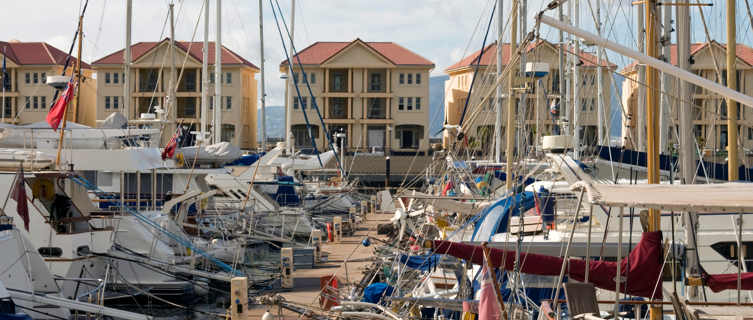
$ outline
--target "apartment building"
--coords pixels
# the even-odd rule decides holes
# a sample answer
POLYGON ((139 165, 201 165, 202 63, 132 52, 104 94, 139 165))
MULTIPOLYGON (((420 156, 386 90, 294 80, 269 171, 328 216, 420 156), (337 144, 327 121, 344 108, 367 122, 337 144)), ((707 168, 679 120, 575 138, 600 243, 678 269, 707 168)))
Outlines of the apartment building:
MULTIPOLYGON (((719 155, 723 159, 726 154, 727 140, 727 102, 719 96, 700 87, 694 86, 692 90, 692 98, 693 125, 693 133, 699 148, 707 159, 719 155)), ((625 147, 632 150, 645 151, 645 145, 638 133, 639 116, 646 117, 637 109, 639 91, 637 79, 638 75, 638 63, 633 63, 619 72, 627 78, 623 83, 622 98, 623 111, 622 140, 625 147)), ((690 71, 704 78, 726 85, 727 72, 725 59, 726 53, 726 45, 713 41, 709 43, 695 43, 690 46, 690 71), (715 65, 720 68, 721 79, 717 73, 715 65)), ((753 95, 753 48, 738 43, 736 49, 737 90, 748 95, 753 95)), ((676 152, 675 147, 678 143, 676 130, 679 126, 678 110, 677 81, 670 77, 667 108, 663 109, 668 115, 666 145, 662 153, 669 154, 676 152)), ((753 111, 738 104, 739 141, 747 160, 753 155, 753 111)), ((677 66, 677 45, 671 45, 671 63, 677 66)))
MULTIPOLYGON (((302 99, 298 100, 296 91, 292 85, 287 97, 292 119, 290 128, 297 148, 311 147, 311 138, 308 133, 304 112, 311 123, 315 142, 319 149, 325 149, 327 140, 309 94, 305 78, 310 86, 329 133, 344 133, 346 137, 345 145, 348 151, 388 151, 392 154, 426 154, 429 147, 429 75, 434 66, 432 62, 393 42, 367 42, 356 39, 350 42, 317 42, 300 51, 293 59, 293 81, 300 90, 302 99), (303 74, 298 64, 298 58, 303 66, 303 74)), ((287 60, 280 63, 280 71, 285 73, 289 70, 287 60)))
MULTIPOLYGON (((497 43, 495 42, 469 55, 446 69, 449 78, 445 83, 445 125, 450 128, 459 124, 466 103, 468 106, 462 127, 468 139, 468 148, 481 152, 490 152, 493 148, 494 126, 497 115, 495 107, 494 93, 481 108, 476 107, 496 80, 497 43), (466 101, 475 74, 477 78, 470 101, 466 101)), ((516 85, 516 113, 525 115, 526 141, 529 145, 537 144, 536 137, 553 134, 554 123, 550 109, 551 103, 561 100, 558 45, 542 40, 528 46, 525 54, 527 62, 547 64, 549 69, 547 75, 524 84, 520 83, 516 85), (527 98, 526 110, 518 110, 517 105, 523 91, 524 87, 527 98)), ((598 128, 597 109, 597 57, 582 50, 577 62, 582 78, 575 110, 579 115, 579 122, 583 127, 581 140, 584 145, 596 145, 598 128)), ((616 70, 616 65, 603 62, 603 95, 606 99, 604 115, 610 115, 609 100, 611 96, 611 72, 616 70)), ((505 135, 507 114, 508 84, 506 75, 500 86, 504 89, 501 97, 503 122, 502 127, 503 136, 505 135)), ((446 149, 455 141, 456 129, 443 130, 443 145, 446 149)), ((510 60, 510 43, 502 43, 502 58, 503 70, 510 60)), ((573 55, 573 50, 565 50, 566 59, 573 55)), ((569 124, 573 121, 571 111, 568 118, 569 124)), ((501 148, 505 149, 505 140, 503 139, 501 148)), ((561 106, 560 115, 564 112, 564 105, 561 106)), ((569 94, 573 95, 571 87, 569 94)))
MULTIPOLYGON (((47 114, 52 105, 56 90, 46 84, 46 76, 61 75, 67 58, 68 54, 44 42, 23 42, 12 40, 8 42, 0 42, 0 61, 5 55, 7 79, 0 82, 5 88, 5 108, 3 123, 28 124, 45 120, 47 114)), ((96 106, 97 81, 92 78, 93 71, 88 63, 82 62, 83 82, 79 85, 80 105, 70 107, 67 120, 91 126, 95 125, 95 118, 91 116, 96 106)), ((70 75, 75 70, 76 58, 71 56, 66 75, 70 75)))
MULTIPOLYGON (((227 141, 241 148, 251 149, 256 148, 257 116, 257 81, 255 77, 259 70, 255 65, 223 45, 221 58, 222 68, 221 73, 222 97, 218 107, 222 108, 222 127, 220 133, 223 141, 227 141)), ((157 106, 167 111, 167 99, 170 89, 170 38, 157 42, 139 42, 131 46, 132 63, 130 71, 131 107, 128 111, 130 119, 138 119, 142 113, 154 113, 157 106)), ((202 56, 203 42, 190 42, 176 41, 173 50, 176 90, 175 108, 169 110, 168 118, 189 127, 191 131, 198 131, 200 122, 202 81, 202 56)), ((96 119, 101 121, 114 112, 122 112, 124 99, 124 50, 119 50, 91 63, 97 72, 96 119)), ((209 101, 210 111, 208 117, 209 129, 213 120, 215 78, 214 73, 215 51, 215 42, 209 42, 209 101)))

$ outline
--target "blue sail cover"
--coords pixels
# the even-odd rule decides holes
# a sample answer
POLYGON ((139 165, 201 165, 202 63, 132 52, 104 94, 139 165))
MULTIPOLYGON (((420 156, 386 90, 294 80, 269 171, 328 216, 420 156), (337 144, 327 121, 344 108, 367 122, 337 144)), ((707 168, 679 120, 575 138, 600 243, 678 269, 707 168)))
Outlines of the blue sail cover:
POLYGON ((399 259, 401 263, 408 267, 422 271, 427 271, 434 268, 439 262, 440 256, 436 254, 416 255, 410 256, 403 254, 401 254, 399 259))
POLYGON ((480 214, 482 215, 475 225, 472 241, 490 241, 492 236, 497 233, 506 232, 508 227, 508 216, 511 212, 513 216, 519 215, 521 208, 524 212, 536 206, 535 204, 533 192, 526 191, 514 195, 510 197, 503 198, 483 210, 480 214))

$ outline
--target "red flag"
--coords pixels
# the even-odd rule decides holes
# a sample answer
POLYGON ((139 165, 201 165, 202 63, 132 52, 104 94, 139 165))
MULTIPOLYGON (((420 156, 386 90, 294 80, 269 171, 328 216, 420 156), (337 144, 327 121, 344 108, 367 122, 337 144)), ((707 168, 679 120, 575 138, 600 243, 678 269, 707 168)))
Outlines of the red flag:
POLYGON ((29 215, 27 203, 27 198, 24 179, 23 169, 20 169, 17 174, 13 188, 12 193, 12 198, 17 202, 16 206, 18 215, 22 218, 26 230, 29 231, 29 215))
POLYGON ((51 108, 46 118, 46 120, 50 125, 53 129, 57 130, 64 115, 68 104, 74 95, 75 86, 72 78, 68 83, 63 93, 56 102, 51 108))
POLYGON ((179 126, 178 128, 173 136, 166 146, 161 155, 161 157, 163 161, 169 158, 172 158, 176 150, 181 131, 182 131, 179 126))

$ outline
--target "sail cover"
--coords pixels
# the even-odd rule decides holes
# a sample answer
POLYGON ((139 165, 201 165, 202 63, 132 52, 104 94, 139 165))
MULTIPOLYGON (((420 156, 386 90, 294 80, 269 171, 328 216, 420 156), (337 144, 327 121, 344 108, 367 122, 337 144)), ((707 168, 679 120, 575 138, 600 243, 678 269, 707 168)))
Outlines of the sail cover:
MULTIPOLYGON (((632 295, 658 299, 662 298, 661 283, 662 261, 661 232, 644 232, 640 241, 627 257, 621 260, 621 292, 632 295)), ((575 280, 580 281, 585 281, 586 260, 576 258, 572 258, 566 261, 559 257, 528 253, 521 253, 521 272, 527 274, 554 276, 558 276, 563 263, 567 262, 566 275, 575 280)), ((482 247, 469 244, 439 240, 433 240, 434 253, 447 254, 480 265, 484 263, 482 247)), ((599 288, 612 291, 616 289, 617 262, 591 261, 589 268, 590 270, 589 281, 599 288)), ((493 267, 502 268, 509 271, 513 269, 516 253, 512 251, 490 248, 490 259, 493 267)))
MULTIPOLYGON (((738 273, 728 274, 706 275, 704 279, 705 284, 714 292, 719 292, 725 290, 737 290, 737 285, 738 273)), ((753 272, 748 272, 746 273, 742 273, 740 277, 741 279, 741 290, 753 290, 753 272)))

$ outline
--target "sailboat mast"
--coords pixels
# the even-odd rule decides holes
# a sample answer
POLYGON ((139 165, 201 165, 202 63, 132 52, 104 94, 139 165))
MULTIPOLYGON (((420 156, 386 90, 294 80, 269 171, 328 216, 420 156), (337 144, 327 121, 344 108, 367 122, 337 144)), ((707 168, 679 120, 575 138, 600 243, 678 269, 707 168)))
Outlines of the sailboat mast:
MULTIPOLYGON (((520 129, 518 132, 516 141, 518 153, 522 154, 524 149, 524 142, 527 141, 528 133, 525 129, 527 116, 526 117, 527 107, 527 93, 524 89, 521 94, 518 104, 518 120, 520 129), (524 133, 526 138, 523 137, 524 133)), ((518 28, 519 34, 519 38, 522 43, 526 37, 527 27, 526 15, 527 13, 527 0, 518 0, 518 15, 519 23, 518 28)), ((523 75, 522 77, 525 81, 529 81, 525 75, 526 65, 526 54, 528 48, 525 47, 520 49, 520 69, 519 73, 523 75)), ((524 83, 523 88, 528 87, 524 83)))
POLYGON ((209 75, 208 64, 209 56, 208 58, 209 44, 209 19, 210 15, 209 10, 210 0, 204 0, 204 35, 202 51, 202 92, 200 122, 200 141, 205 144, 207 135, 208 116, 209 92, 209 75))
MULTIPOLYGON (((669 150, 670 141, 669 136, 671 133, 669 129, 670 118, 669 114, 671 107, 671 102, 672 98, 667 94, 670 89, 672 79, 666 72, 661 72, 661 90, 659 120, 659 152, 666 154, 669 150)), ((672 6, 666 5, 662 5, 662 24, 661 51, 661 55, 664 61, 670 63, 670 54, 672 24, 671 15, 672 6)))
POLYGON ((216 0, 216 33, 215 56, 215 89, 213 123, 213 143, 221 143, 222 106, 221 98, 222 96, 222 79, 221 56, 222 52, 221 31, 221 0, 216 0))
POLYGON ((176 120, 177 116, 177 111, 175 107, 176 93, 175 87, 176 75, 174 55, 175 46, 174 39, 174 4, 172 1, 169 5, 170 31, 169 53, 170 67, 169 91, 168 95, 167 104, 167 109, 170 113, 171 119, 176 120))
MULTIPOLYGON (((597 145, 602 146, 606 145, 605 140, 605 124, 608 123, 608 119, 605 114, 605 107, 604 100, 605 100, 603 84, 603 74, 604 70, 602 66, 603 58, 603 50, 601 46, 597 46, 597 65, 596 69, 597 73, 597 137, 597 145)), ((596 0, 596 27, 598 36, 602 38, 601 5, 601 0, 596 0)))
MULTIPOLYGON (((561 121, 560 135, 569 135, 566 123, 569 118, 569 114, 567 109, 569 93, 567 85, 566 69, 564 52, 565 50, 565 39, 563 30, 559 29, 559 34, 558 65, 559 79, 559 95, 560 99, 559 104, 560 108, 559 113, 559 119, 566 121, 561 121)), ((559 21, 564 22, 564 15, 562 5, 559 5, 557 9, 558 11, 558 17, 559 21)))
MULTIPOLYGON (((649 184, 660 184, 659 172, 658 127, 658 97, 656 89, 659 84, 658 74, 655 68, 648 66, 646 70, 646 111, 647 137, 647 175, 649 184)), ((657 45, 658 41, 657 36, 658 35, 657 28, 658 17, 656 15, 657 4, 656 0, 647 0, 644 2, 646 29, 646 55, 654 58, 658 58, 657 45)), ((649 209, 648 216, 648 231, 660 231, 660 211, 656 209, 649 209)), ((650 312, 650 320, 661 319, 662 310, 660 305, 651 305, 650 312)))
MULTIPOLYGON (((82 45, 83 11, 79 18, 78 24, 77 43, 78 51, 75 72, 77 79, 77 85, 80 86, 81 80, 81 65, 82 45)), ((63 112, 62 123, 59 129, 59 138, 56 159, 56 165, 58 169, 61 169, 61 155, 64 142, 64 137, 68 114, 68 108, 66 107, 63 112)), ((71 88, 76 96, 74 108, 74 113, 77 109, 80 100, 80 95, 78 90, 75 90, 75 86, 71 88)))
POLYGON ((259 23, 260 45, 260 63, 261 73, 260 77, 261 83, 261 91, 260 95, 261 99, 261 147, 262 151, 266 151, 267 134, 266 131, 266 114, 265 110, 266 106, 265 99, 266 95, 265 88, 265 78, 264 45, 263 22, 263 9, 262 0, 259 0, 258 4, 259 6, 259 23))
MULTIPOLYGON (((580 54, 580 41, 578 38, 574 38, 574 57, 571 56, 573 77, 573 99, 572 103, 573 117, 573 159, 580 160, 581 144, 582 125, 580 119, 580 114, 582 110, 577 109, 582 105, 582 98, 580 98, 581 77, 579 64, 580 54)), ((580 28, 579 0, 574 0, 572 5, 573 9, 573 23, 576 28, 580 28)))
POLYGON ((131 101, 131 91, 130 87, 131 83, 131 74, 130 70, 131 64, 131 33, 132 11, 132 0, 126 0, 126 16, 125 45, 124 60, 123 91, 124 95, 123 108, 123 113, 127 120, 130 119, 131 101))
MULTIPOLYGON (((646 87, 643 85, 638 85, 638 95, 637 104, 633 114, 636 131, 637 139, 634 143, 633 149, 637 151, 645 151, 646 139, 646 125, 645 121, 646 103, 646 87)), ((646 36, 644 9, 645 4, 642 2, 638 2, 637 7, 637 17, 638 49, 639 52, 646 54, 645 45, 645 34, 646 36)), ((638 63, 638 84, 646 84, 646 67, 638 63)))
POLYGON ((293 47, 294 37, 295 15, 295 0, 291 0, 290 35, 290 49, 288 65, 287 76, 285 82, 286 82, 285 93, 285 118, 286 116, 285 125, 285 131, 284 133, 288 150, 292 153, 293 149, 292 138, 293 138, 291 130, 292 122, 292 101, 293 97, 289 97, 291 83, 298 85, 292 82, 293 68, 293 59, 294 51, 293 47))
MULTIPOLYGON (((494 161, 498 163, 502 163, 502 134, 501 129, 503 118, 502 105, 501 100, 502 94, 502 86, 496 86, 495 106, 496 116, 494 131, 495 135, 495 144, 494 161)), ((503 31, 504 25, 503 16, 503 1, 497 0, 497 32, 496 77, 498 78, 502 76, 503 64, 502 56, 503 54, 503 31)))
MULTIPOLYGON (((513 172, 513 157, 514 143, 515 125, 514 121, 515 113, 515 101, 514 82, 516 72, 511 68, 508 74, 507 120, 506 131, 506 189, 508 192, 512 192, 513 172)), ((512 62, 512 56, 516 53, 517 39, 517 14, 518 0, 513 0, 513 4, 511 22, 511 35, 509 60, 508 63, 512 62)))
MULTIPOLYGON (((689 99, 679 99, 679 114, 680 173, 683 183, 690 184, 694 182, 696 174, 696 161, 695 142, 693 132, 693 107, 689 99)), ((680 0, 676 9, 677 35, 677 56, 678 66, 686 71, 690 71, 690 19, 689 0, 680 0)), ((684 212, 683 217, 685 226, 684 231, 686 242, 686 247, 691 254, 686 255, 687 265, 686 273, 694 277, 699 276, 697 255, 693 254, 696 249, 695 230, 697 230, 697 218, 695 214, 690 212, 684 212)), ((679 97, 691 97, 691 84, 686 81, 679 81, 679 97)), ((691 301, 696 301, 698 294, 698 286, 689 286, 685 296, 691 301)))
MULTIPOLYGON (((731 99, 727 99, 727 116, 728 172, 728 181, 734 181, 738 180, 738 172, 739 168, 738 155, 738 127, 737 123, 738 111, 738 103, 731 99)), ((726 79, 728 87, 733 90, 737 90, 736 54, 736 0, 726 0, 727 10, 727 42, 726 53, 727 75, 726 79)))

